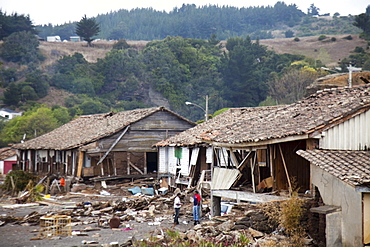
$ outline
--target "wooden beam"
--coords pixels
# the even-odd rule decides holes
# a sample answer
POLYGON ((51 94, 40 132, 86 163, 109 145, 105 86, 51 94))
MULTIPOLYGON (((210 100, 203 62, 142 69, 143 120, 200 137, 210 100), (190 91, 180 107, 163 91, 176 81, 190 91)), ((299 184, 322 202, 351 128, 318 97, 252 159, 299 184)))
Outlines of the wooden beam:
POLYGON ((257 151, 256 153, 255 151, 254 159, 251 164, 251 170, 252 184, 253 192, 256 193, 255 179, 254 176, 254 170, 256 162, 257 151))
POLYGON ((292 192, 292 187, 289 175, 286 164, 282 151, 280 144, 279 145, 278 144, 281 156, 284 166, 285 171, 287 178, 289 186, 289 192, 291 196, 292 192))
POLYGON ((117 176, 117 169, 116 160, 116 156, 114 152, 113 155, 113 161, 114 171, 114 175, 117 176))
POLYGON ((82 169, 83 165, 84 153, 83 151, 79 151, 79 157, 78 164, 77 173, 77 177, 81 177, 82 175, 82 169))
POLYGON ((135 165, 130 162, 131 163, 127 163, 131 166, 141 174, 143 175, 145 173, 143 172, 135 165))
POLYGON ((147 152, 145 152, 143 153, 144 157, 144 174, 147 174, 147 152))
POLYGON ((130 152, 127 152, 127 175, 130 175, 130 165, 131 161, 130 160, 130 152))
POLYGON ((249 153, 247 155, 238 166, 237 168, 240 170, 243 170, 239 168, 243 167, 241 166, 245 166, 243 165, 247 163, 247 161, 251 158, 250 154, 251 156, 252 151, 249 151, 249 153))
POLYGON ((130 126, 129 124, 120 135, 111 146, 104 155, 98 162, 97 165, 98 165, 103 162, 103 161, 107 156, 110 152, 121 139, 125 133, 126 133, 130 126))

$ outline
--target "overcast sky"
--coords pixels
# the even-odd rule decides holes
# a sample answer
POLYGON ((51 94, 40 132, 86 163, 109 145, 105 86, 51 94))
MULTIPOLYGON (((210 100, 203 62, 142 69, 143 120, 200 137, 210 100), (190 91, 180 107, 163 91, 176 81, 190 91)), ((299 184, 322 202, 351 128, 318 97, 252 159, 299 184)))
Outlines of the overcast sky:
MULTIPOLYGON (((143 0, 119 1, 121 0, 0 0, 0 8, 9 15, 15 12, 19 14, 24 14, 29 15, 34 25, 51 23, 55 25, 59 24, 63 24, 70 21, 79 21, 85 13, 89 17, 94 17, 99 14, 103 14, 121 9, 125 9, 130 10, 134 8, 144 8, 151 7, 157 10, 163 10, 167 12, 171 11, 175 7, 181 7, 182 3, 189 4, 195 4, 198 6, 210 5, 209 4, 222 6, 225 5, 237 7, 260 6, 273 6, 278 0, 261 0, 257 1, 247 0, 199 0, 195 1, 181 0, 159 0, 155 1, 143 0)), ((337 12, 343 15, 357 15, 365 12, 366 8, 369 4, 369 0, 292 0, 286 0, 285 3, 290 4, 295 3, 299 9, 306 13, 311 3, 320 9, 319 14, 329 13, 332 15, 337 12)))

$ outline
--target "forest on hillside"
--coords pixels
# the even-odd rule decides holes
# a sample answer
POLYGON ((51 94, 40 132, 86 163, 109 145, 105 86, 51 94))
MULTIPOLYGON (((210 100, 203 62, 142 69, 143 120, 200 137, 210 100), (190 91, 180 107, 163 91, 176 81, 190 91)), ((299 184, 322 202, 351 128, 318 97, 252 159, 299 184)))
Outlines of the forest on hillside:
MULTIPOLYGON (((318 14, 317 8, 313 4, 309 13, 305 13, 298 9, 295 4, 288 5, 283 2, 278 2, 273 6, 263 6, 243 8, 239 8, 228 6, 219 6, 211 5, 198 7, 193 4, 185 4, 180 8, 175 8, 168 13, 163 11, 158 11, 151 8, 147 8, 127 10, 123 9, 94 17, 101 27, 101 31, 96 38, 102 39, 115 40, 123 39, 130 40, 160 40, 170 36, 180 36, 185 38, 202 39, 207 39, 213 35, 222 40, 225 40, 231 37, 250 37, 253 41, 257 38, 262 39, 274 38, 273 30, 284 30, 288 37, 299 36, 307 36, 323 34, 349 34, 360 33, 359 29, 352 25, 354 19, 352 16, 340 17, 338 13, 331 19, 319 19, 312 16, 318 14)), ((50 25, 42 25, 36 27, 41 37, 56 35, 60 36, 62 40, 69 40, 70 37, 75 35, 76 22, 56 26, 50 25)))
MULTIPOLYGON (((155 93, 168 104, 170 109, 194 121, 204 119, 204 113, 199 109, 186 105, 184 101, 190 101, 200 106, 204 106, 205 96, 209 96, 209 111, 211 115, 224 108, 233 107, 249 107, 292 103, 302 98, 305 93, 305 88, 317 78, 328 73, 320 68, 324 65, 319 61, 301 55, 277 54, 259 43, 259 39, 253 40, 249 37, 232 37, 221 43, 214 33, 206 39, 199 39, 168 35, 165 39, 149 41, 145 47, 140 49, 127 43, 125 39, 118 39, 106 56, 93 63, 88 62, 81 53, 60 56, 57 50, 50 55, 60 57, 56 62, 48 66, 42 66, 46 56, 39 49, 40 42, 28 16, 13 14, 9 16, 0 12, 0 19, 2 23, 0 58, 1 107, 6 107, 24 112, 23 116, 10 120, 0 119, 0 146, 5 146, 9 143, 18 142, 24 138, 28 139, 44 134, 81 115, 127 110, 158 105, 150 95, 155 93), (49 94, 50 87, 67 93, 63 104, 50 107, 37 102, 49 94)), ((348 60, 343 60, 342 66, 353 61, 365 69, 370 69, 370 55, 362 48, 358 48, 348 60)), ((368 26, 368 14, 356 20, 364 27, 368 26)), ((351 39, 350 34, 345 39, 351 39)))

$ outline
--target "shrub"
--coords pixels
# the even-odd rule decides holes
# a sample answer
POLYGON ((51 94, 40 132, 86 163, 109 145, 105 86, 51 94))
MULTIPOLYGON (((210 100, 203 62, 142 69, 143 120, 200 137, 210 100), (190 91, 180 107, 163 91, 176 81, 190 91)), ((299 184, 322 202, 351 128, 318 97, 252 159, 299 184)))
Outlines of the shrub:
POLYGON ((295 236, 293 235, 299 236, 302 234, 303 230, 301 226, 300 225, 300 221, 302 217, 303 213, 303 207, 302 209, 303 201, 303 200, 296 197, 293 197, 288 200, 283 202, 281 205, 281 209, 280 222, 281 226, 285 229, 285 232, 291 236, 295 236))
POLYGON ((119 40, 113 45, 113 49, 125 49, 130 48, 130 46, 125 39, 121 39, 119 40))
POLYGON ((290 38, 294 36, 294 32, 291 30, 287 30, 285 33, 285 37, 288 38, 290 38))
POLYGON ((362 47, 356 46, 354 50, 354 52, 359 53, 364 53, 365 52, 363 48, 362 47))
POLYGON ((319 41, 321 41, 327 38, 326 35, 320 35, 318 38, 319 41))
POLYGON ((37 178, 36 177, 30 173, 26 172, 22 170, 13 170, 15 171, 10 171, 7 175, 3 185, 2 186, 3 189, 9 191, 17 192, 25 190, 26 186, 29 184, 30 180, 33 181, 37 178))
POLYGON ((352 40, 353 39, 351 35, 349 35, 344 37, 343 38, 343 39, 350 40, 352 40))
POLYGON ((331 39, 332 42, 335 42, 336 40, 335 36, 334 38, 333 36, 331 39))

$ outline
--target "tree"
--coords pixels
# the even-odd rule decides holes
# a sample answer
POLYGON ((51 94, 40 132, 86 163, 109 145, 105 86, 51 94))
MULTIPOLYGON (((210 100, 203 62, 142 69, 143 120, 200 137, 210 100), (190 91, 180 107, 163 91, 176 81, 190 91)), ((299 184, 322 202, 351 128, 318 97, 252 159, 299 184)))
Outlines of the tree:
POLYGON ((95 36, 100 32, 100 28, 99 24, 95 21, 95 18, 87 18, 85 14, 84 17, 77 23, 76 30, 76 34, 83 38, 84 40, 88 42, 88 46, 91 47, 91 43, 94 39, 93 36, 95 36))
POLYGON ((316 71, 315 69, 305 66, 300 68, 296 67, 293 67, 287 70, 279 76, 275 73, 272 73, 272 78, 268 81, 269 87, 269 93, 274 100, 278 104, 288 104, 293 103, 301 99, 305 96, 307 86, 313 83, 314 80, 324 75, 321 71, 316 71))
POLYGON ((12 15, 7 16, 5 12, 4 14, 0 8, 0 40, 2 40, 7 37, 13 33, 23 31, 31 32, 33 34, 37 34, 37 32, 34 28, 31 21, 29 16, 19 15, 17 13, 13 13, 12 15))
POLYGON ((320 9, 318 8, 312 3, 308 9, 308 10, 307 14, 312 16, 317 15, 319 15, 319 11, 320 9))
POLYGON ((51 109, 44 106, 39 106, 25 112, 22 116, 9 120, 6 124, 2 130, 0 134, 0 138, 4 143, 18 142, 22 140, 24 134, 26 134, 26 140, 39 136, 51 131, 60 126, 57 119, 53 115, 53 113, 51 109))
POLYGON ((291 30, 287 30, 285 33, 285 37, 288 38, 294 37, 294 32, 291 30))
POLYGON ((37 63, 43 60, 44 58, 40 52, 38 48, 39 42, 35 35, 31 32, 26 31, 17 32, 13 33, 6 38, 5 39, 3 44, 1 48, 1 52, 0 54, 2 58, 9 62, 13 62, 23 64, 37 63))
POLYGON ((353 25, 363 30, 363 35, 364 33, 365 37, 370 37, 370 15, 366 14, 367 13, 363 13, 355 17, 355 23, 354 21, 353 25))

